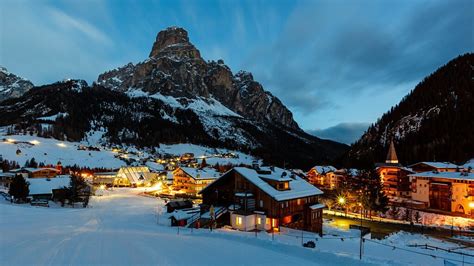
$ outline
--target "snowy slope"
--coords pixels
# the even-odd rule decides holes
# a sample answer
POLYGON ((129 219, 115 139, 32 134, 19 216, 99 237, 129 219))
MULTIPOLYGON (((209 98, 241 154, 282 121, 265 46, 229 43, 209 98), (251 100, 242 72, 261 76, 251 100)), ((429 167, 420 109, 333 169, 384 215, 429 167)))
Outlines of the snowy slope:
POLYGON ((33 87, 33 85, 30 81, 15 75, 11 73, 4 67, 0 66, 0 101, 10 98, 15 98, 20 96, 33 87))
MULTIPOLYGON (((27 135, 14 135, 8 136, 0 134, 0 154, 4 159, 17 161, 22 166, 28 160, 34 158, 38 163, 42 162, 46 164, 56 164, 59 160, 64 166, 77 164, 79 166, 89 167, 118 168, 127 164, 115 156, 120 155, 111 148, 101 146, 103 132, 99 131, 89 132, 87 139, 80 142, 71 142, 33 136, 27 135), (89 145, 100 148, 100 151, 88 150, 77 150, 80 145, 89 145), (17 155, 16 152, 20 148, 21 154, 17 155)), ((218 149, 192 144, 183 143, 169 145, 161 144, 160 148, 156 148, 156 153, 161 154, 167 154, 179 156, 185 153, 194 153, 195 157, 199 159, 205 158, 208 164, 246 164, 250 165, 256 158, 240 152, 224 149, 218 149), (230 153, 235 154, 237 158, 225 158, 220 155, 230 153)), ((124 149, 135 154, 127 157, 139 160, 151 156, 148 151, 143 151, 139 150, 134 147, 125 147, 124 149)), ((153 168, 160 169, 158 165, 151 165, 153 168)))
MULTIPOLYGON (((105 191, 104 197, 93 197, 90 202, 91 208, 82 209, 60 208, 37 208, 24 205, 13 205, 0 199, 0 265, 28 265, 32 264, 51 265, 138 265, 315 265, 444 265, 444 259, 421 255, 366 241, 364 245, 363 261, 358 260, 359 242, 357 231, 342 231, 325 225, 324 232, 329 234, 322 238, 308 232, 304 233, 305 238, 318 238, 315 249, 301 248, 300 232, 284 228, 281 233, 273 235, 261 232, 255 237, 255 233, 221 229, 211 232, 207 229, 193 230, 182 228, 178 234, 177 229, 168 226, 167 214, 163 214, 157 219, 157 206, 163 207, 164 202, 158 199, 138 196, 139 189, 114 189, 114 191, 105 191), (341 242, 340 237, 346 238, 341 242)), ((419 243, 426 243, 447 248, 456 248, 456 246, 416 235, 400 233, 378 243, 393 245, 398 247, 453 259, 460 259, 456 255, 433 250, 421 250, 417 248, 409 248, 406 244, 419 243)), ((466 263, 473 261, 465 257, 466 263)))

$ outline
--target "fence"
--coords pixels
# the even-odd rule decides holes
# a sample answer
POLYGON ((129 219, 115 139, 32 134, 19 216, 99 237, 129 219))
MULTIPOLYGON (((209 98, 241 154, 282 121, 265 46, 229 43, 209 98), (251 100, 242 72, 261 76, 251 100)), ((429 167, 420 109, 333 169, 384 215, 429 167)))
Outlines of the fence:
MULTIPOLYGON (((330 235, 322 236, 309 232, 299 230, 291 229, 294 232, 286 231, 284 227, 283 230, 275 234, 278 236, 286 236, 297 240, 301 240, 301 245, 306 241, 314 241, 320 243, 322 243, 327 240, 340 240, 341 242, 352 239, 361 239, 360 244, 360 260, 365 249, 364 244, 366 242, 378 245, 389 247, 394 251, 398 249, 402 251, 436 259, 443 259, 447 263, 462 263, 462 265, 474 265, 474 255, 449 249, 434 246, 427 244, 419 245, 421 244, 408 245, 408 247, 417 247, 425 249, 438 250, 444 251, 448 253, 460 255, 459 259, 447 257, 442 255, 429 254, 424 252, 384 243, 379 241, 366 238, 362 238, 359 236, 346 236, 330 235)), ((191 236, 193 233, 193 228, 177 227, 177 234, 188 232, 191 236)), ((255 232, 255 234, 250 232, 245 236, 249 238, 253 235, 256 239, 260 233, 255 232)), ((211 230, 199 230, 199 234, 206 234, 206 232, 211 233, 211 230)), ((264 233, 268 240, 274 241, 273 235, 271 239, 266 232, 264 233)))

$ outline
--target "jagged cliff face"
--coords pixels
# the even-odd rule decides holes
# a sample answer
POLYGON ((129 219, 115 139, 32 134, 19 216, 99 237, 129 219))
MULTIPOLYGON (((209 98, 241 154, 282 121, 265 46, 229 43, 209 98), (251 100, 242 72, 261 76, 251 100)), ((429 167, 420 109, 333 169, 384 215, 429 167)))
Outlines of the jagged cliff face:
POLYGON ((265 91, 259 83, 255 81, 250 73, 241 71, 235 74, 220 60, 216 62, 207 62, 202 59, 199 52, 189 41, 186 30, 178 28, 170 28, 159 33, 154 44, 148 59, 138 64, 130 64, 99 75, 98 82, 89 86, 82 80, 69 80, 32 88, 19 98, 13 98, 0 102, 0 127, 7 126, 21 131, 44 136, 75 141, 85 140, 89 136, 95 136, 105 145, 119 146, 123 145, 152 150, 163 143, 189 143, 238 150, 257 156, 272 164, 307 169, 313 165, 328 163, 346 151, 348 146, 332 141, 319 139, 302 131, 294 120, 291 113, 276 97, 265 91), (54 119, 43 119, 46 117, 57 117, 54 119))
POLYGON ((135 65, 131 63, 117 69, 101 74, 97 83, 111 89, 132 94, 141 91, 156 97, 169 96, 174 97, 180 102, 180 98, 193 99, 199 98, 211 101, 216 100, 239 115, 260 121, 266 121, 276 123, 293 129, 300 130, 297 124, 293 119, 292 113, 282 104, 280 100, 265 90, 259 83, 255 81, 250 73, 240 72, 234 75, 222 60, 207 62, 202 59, 199 52, 189 40, 187 32, 183 29, 173 27, 159 32, 148 59, 135 65))
POLYGON ((0 101, 11 98, 16 98, 21 96, 27 91, 33 87, 33 84, 29 81, 13 74, 9 72, 6 68, 0 66, 0 101))

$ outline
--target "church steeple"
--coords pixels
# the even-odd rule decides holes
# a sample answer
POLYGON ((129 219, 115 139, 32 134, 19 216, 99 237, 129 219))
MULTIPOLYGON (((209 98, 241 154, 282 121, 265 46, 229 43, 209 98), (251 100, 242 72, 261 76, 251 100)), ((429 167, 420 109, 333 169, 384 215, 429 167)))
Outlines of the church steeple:
POLYGON ((386 159, 386 163, 389 164, 398 164, 398 158, 396 153, 395 148, 393 141, 394 140, 391 140, 389 150, 386 159))

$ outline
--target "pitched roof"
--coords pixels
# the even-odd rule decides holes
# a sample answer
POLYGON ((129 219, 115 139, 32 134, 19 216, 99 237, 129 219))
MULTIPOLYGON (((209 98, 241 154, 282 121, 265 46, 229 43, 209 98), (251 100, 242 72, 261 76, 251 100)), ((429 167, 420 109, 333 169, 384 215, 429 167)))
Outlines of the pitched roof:
POLYGON ((420 162, 413 164, 408 167, 413 168, 413 166, 419 165, 420 164, 424 164, 432 167, 435 168, 439 169, 444 168, 455 169, 459 168, 459 166, 455 164, 448 162, 420 162))
POLYGON ((155 174, 150 172, 148 167, 143 166, 141 167, 123 167, 118 171, 117 176, 119 178, 126 178, 133 184, 142 183, 152 178, 155 174))
POLYGON ((333 172, 337 170, 336 168, 330 165, 321 165, 323 166, 318 165, 316 167, 315 165, 312 169, 316 170, 316 172, 320 174, 323 173, 333 172))
POLYGON ((55 168, 39 168, 23 167, 24 168, 13 169, 9 171, 12 172, 18 172, 25 171, 30 173, 39 172, 37 171, 47 170, 59 172, 59 170, 55 168))
POLYGON ((463 180, 474 181, 474 173, 464 172, 442 172, 426 171, 428 172, 423 172, 409 175, 407 176, 414 177, 418 177, 437 178, 441 178, 452 179, 463 180))
POLYGON ((393 141, 394 140, 391 140, 388 153, 386 159, 386 163, 398 163, 398 158, 396 153, 395 148, 393 141))
POLYGON ((194 179, 216 179, 220 177, 221 175, 219 172, 212 168, 201 168, 203 169, 197 168, 185 167, 181 167, 177 169, 181 169, 189 175, 194 179))
MULTIPOLYGON (((289 190, 277 190, 263 179, 274 179, 281 178, 283 172, 287 172, 289 176, 290 175, 289 171, 279 168, 274 167, 273 171, 269 171, 269 174, 264 174, 258 172, 254 169, 247 168, 243 167, 235 167, 219 178, 220 179, 227 175, 230 171, 235 171, 248 180, 264 192, 273 198, 277 201, 281 201, 319 195, 323 194, 323 192, 317 188, 301 178, 296 175, 293 175, 289 184, 289 190)), ((208 188, 217 182, 217 181, 204 188, 201 193, 208 188)))
POLYGON ((29 184, 30 195, 47 194, 51 194, 53 189, 59 189, 64 187, 68 187, 70 184, 70 176, 68 175, 64 175, 62 176, 58 176, 54 178, 26 178, 26 180, 29 184))

